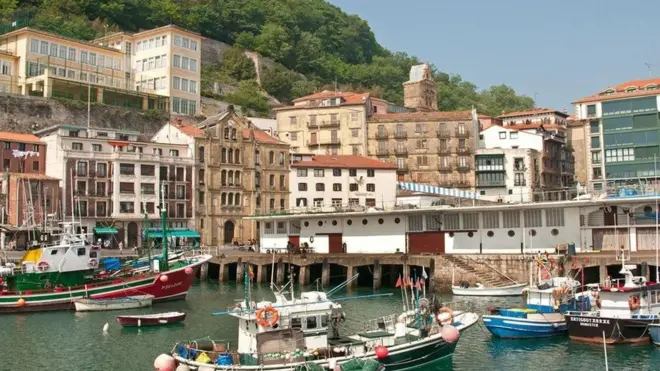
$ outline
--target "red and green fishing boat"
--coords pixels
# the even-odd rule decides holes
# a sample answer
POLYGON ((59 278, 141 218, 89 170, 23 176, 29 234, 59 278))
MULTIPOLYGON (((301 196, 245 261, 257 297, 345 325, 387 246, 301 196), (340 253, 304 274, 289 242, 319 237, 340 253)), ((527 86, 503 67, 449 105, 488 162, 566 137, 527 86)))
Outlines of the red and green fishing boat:
MULTIPOLYGON (((210 255, 196 254, 168 262, 168 253, 167 238, 163 238, 161 259, 152 261, 151 269, 145 272, 130 271, 122 275, 99 277, 98 270, 101 254, 101 248, 90 244, 83 235, 75 233, 74 222, 62 224, 63 232, 57 243, 28 250, 17 267, 9 262, 0 268, 0 313, 14 313, 72 309, 74 301, 81 298, 99 299, 124 297, 134 295, 154 295, 153 302, 185 298, 200 266, 211 259, 210 255)), ((167 208, 161 207, 162 236, 166 236, 167 224, 167 208)))

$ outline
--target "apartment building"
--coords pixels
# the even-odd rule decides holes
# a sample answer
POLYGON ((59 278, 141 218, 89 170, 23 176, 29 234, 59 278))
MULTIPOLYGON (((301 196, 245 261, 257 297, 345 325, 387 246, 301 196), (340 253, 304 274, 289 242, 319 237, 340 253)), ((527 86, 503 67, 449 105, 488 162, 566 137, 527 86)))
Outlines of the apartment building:
POLYGON ((279 139, 290 144, 294 152, 301 152, 321 154, 361 155, 365 154, 366 142, 366 119, 373 111, 370 97, 368 93, 336 92, 326 91, 299 98, 293 101, 294 105, 275 109, 279 139))
POLYGON ((27 27, 10 31, 0 36, 0 92, 4 91, 37 96, 52 97, 95 102, 131 108, 159 110, 184 115, 194 116, 199 113, 200 101, 199 87, 200 81, 201 35, 170 25, 133 34, 117 33, 89 42, 74 39, 27 27))
POLYGON ((376 114, 371 117, 368 123, 369 133, 368 155, 396 165, 397 181, 415 182, 449 188, 470 188, 474 186, 473 158, 475 147, 473 143, 475 130, 473 128, 472 111, 457 111, 455 112, 427 112, 376 114))
POLYGON ((586 120, 585 131, 587 137, 585 142, 588 154, 586 161, 587 186, 591 190, 600 191, 612 186, 621 186, 629 184, 655 183, 660 175, 660 166, 656 166, 656 162, 660 162, 660 120, 658 116, 658 102, 660 95, 660 78, 628 81, 608 88, 591 96, 574 101, 576 120, 586 120))
POLYGON ((336 209, 353 209, 360 206, 367 207, 390 207, 396 205, 396 166, 392 164, 383 162, 363 156, 343 155, 313 155, 302 157, 291 165, 290 186, 290 204, 295 209, 312 209, 325 210, 331 208, 336 209))
POLYGON ((62 125, 46 128, 35 133, 47 144, 46 175, 60 179, 62 206, 65 216, 80 218, 82 228, 115 245, 122 241, 126 247, 142 246, 144 236, 149 230, 160 229, 160 216, 161 194, 165 199, 170 229, 185 231, 191 228, 189 221, 194 215, 192 196, 193 159, 186 146, 167 142, 154 142, 141 136, 140 132, 122 131, 105 128, 93 128, 62 125), (106 238, 105 234, 113 234, 112 238, 106 238))
POLYGON ((588 164, 588 160, 590 157, 590 152, 586 142, 589 140, 589 134, 587 131, 587 121, 570 118, 567 123, 566 136, 567 144, 573 149, 575 180, 582 187, 588 184, 588 175, 589 171, 588 164))
POLYGON ((209 118, 197 126, 175 122, 159 132, 155 137, 164 138, 190 146, 196 163, 196 225, 204 244, 214 246, 231 243, 235 239, 242 241, 259 238, 259 222, 244 219, 244 217, 259 214, 280 212, 289 208, 289 145, 268 134, 254 125, 247 117, 237 115, 231 105, 229 110, 209 118))
POLYGON ((158 28, 135 33, 122 32, 113 34, 94 40, 95 44, 105 45, 110 48, 122 51, 125 56, 125 63, 130 66, 135 77, 135 90, 170 97, 171 112, 180 115, 195 116, 200 113, 201 59, 201 49, 202 37, 198 34, 173 25, 168 25, 158 28))

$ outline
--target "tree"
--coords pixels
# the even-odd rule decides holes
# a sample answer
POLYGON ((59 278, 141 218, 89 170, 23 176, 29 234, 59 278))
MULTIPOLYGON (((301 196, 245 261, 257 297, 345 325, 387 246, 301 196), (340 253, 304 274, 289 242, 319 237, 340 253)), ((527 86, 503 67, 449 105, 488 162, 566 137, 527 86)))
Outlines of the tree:
POLYGON ((287 70, 280 66, 277 65, 272 67, 263 69, 261 75, 261 85, 267 93, 284 102, 290 102, 293 98, 294 85, 297 93, 299 94, 305 91, 309 91, 310 86, 303 83, 295 84, 298 82, 305 81, 302 76, 287 70))
POLYGON ((222 70, 229 76, 239 81, 252 79, 256 78, 255 66, 253 61, 245 55, 244 50, 236 47, 232 47, 225 51, 222 62, 222 70))
POLYGON ((246 109, 252 110, 260 114, 266 114, 269 108, 268 104, 268 100, 264 95, 259 86, 255 81, 240 81, 238 90, 232 93, 225 95, 225 99, 229 102, 240 106, 246 109))
POLYGON ((507 85, 501 84, 489 88, 480 93, 482 103, 485 107, 485 113, 495 116, 501 115, 502 113, 507 112, 530 109, 534 107, 534 100, 527 96, 521 96, 517 95, 514 89, 507 85))
POLYGON ((16 8, 17 4, 17 0, 0 0, 0 22, 6 22, 10 19, 14 12, 16 8))

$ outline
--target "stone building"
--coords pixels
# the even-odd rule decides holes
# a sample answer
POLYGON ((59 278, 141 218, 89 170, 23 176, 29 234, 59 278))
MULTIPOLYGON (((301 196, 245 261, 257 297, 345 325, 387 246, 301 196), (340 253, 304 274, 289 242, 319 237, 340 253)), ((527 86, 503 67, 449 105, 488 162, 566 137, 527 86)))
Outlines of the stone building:
POLYGON ((410 69, 409 80, 403 84, 404 92, 404 106, 411 109, 422 112, 430 112, 438 110, 437 103, 437 86, 432 77, 431 66, 428 63, 414 66, 410 69))
POLYGON ((176 122, 168 128, 170 136, 190 145, 196 159, 196 223, 203 245, 216 246, 232 242, 232 240, 245 241, 259 236, 260 223, 250 220, 244 220, 246 216, 277 212, 289 208, 289 145, 269 135, 252 124, 247 117, 237 115, 231 106, 229 111, 210 117, 196 126, 176 122))
POLYGON ((474 186, 473 156, 475 148, 473 142, 474 132, 471 111, 457 111, 453 112, 424 112, 385 114, 376 114, 368 122, 369 142, 368 155, 397 165, 398 180, 430 184, 448 188, 470 188, 474 186))
POLYGON ((586 142, 588 138, 586 121, 570 119, 567 124, 566 136, 567 142, 573 150, 574 163, 575 181, 583 186, 587 184, 588 178, 588 160, 590 153, 586 142))

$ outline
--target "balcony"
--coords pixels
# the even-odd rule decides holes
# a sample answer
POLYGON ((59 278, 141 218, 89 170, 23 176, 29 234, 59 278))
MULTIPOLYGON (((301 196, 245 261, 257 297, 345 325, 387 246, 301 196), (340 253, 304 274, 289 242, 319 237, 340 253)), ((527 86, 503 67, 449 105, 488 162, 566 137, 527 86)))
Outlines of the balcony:
POLYGON ((457 147, 456 152, 457 154, 464 155, 470 154, 472 152, 470 147, 457 147))
POLYGON ((526 172, 528 170, 526 166, 522 165, 514 165, 514 172, 526 172))
POLYGON ((407 137, 407 132, 403 131, 399 132, 395 132, 394 137, 396 139, 406 139, 407 137))
POLYGON ((408 152, 407 148, 396 148, 394 151, 396 156, 407 156, 408 152))
POLYGON ((471 187, 471 185, 469 181, 465 180, 460 180, 455 183, 455 187, 460 188, 467 188, 471 187))
POLYGON ((387 149, 378 149, 376 153, 376 156, 379 157, 389 157, 390 153, 391 152, 387 149))
POLYGON ((337 145, 341 145, 341 142, 339 138, 332 138, 330 139, 322 139, 318 141, 310 141, 309 145, 317 145, 319 146, 324 145, 332 146, 337 145))
POLYGON ((486 181, 477 179, 477 188, 489 188, 504 187, 506 186, 504 182, 505 181, 486 181))
POLYGON ((449 131, 445 130, 439 130, 436 135, 438 139, 439 138, 444 139, 449 139, 451 136, 449 131))
POLYGON ((456 167, 458 172, 469 172, 471 169, 471 164, 469 163, 458 163, 456 167))
POLYGON ((437 153, 440 155, 449 155, 452 153, 451 148, 447 147, 438 147, 437 153))
POLYGON ((396 169, 397 173, 405 173, 409 172, 409 169, 407 165, 401 165, 396 169))
POLYGON ((524 181, 514 181, 514 186, 519 186, 523 187, 526 186, 526 182, 524 181))
POLYGON ((316 122, 311 122, 307 124, 307 127, 312 129, 317 128, 332 128, 339 127, 340 125, 340 121, 338 120, 331 120, 327 121, 323 120, 324 121, 316 122))
POLYGON ((455 136, 458 138, 467 138, 470 136, 470 132, 469 131, 465 129, 461 129, 457 127, 455 130, 455 136))
POLYGON ((455 185, 457 183, 451 180, 442 180, 438 182, 438 183, 440 187, 449 188, 453 188, 455 185))
POLYGON ((452 165, 449 163, 439 163, 438 166, 438 171, 443 172, 451 172, 452 170, 452 165))
POLYGON ((382 132, 377 132, 375 136, 376 139, 379 140, 386 140, 390 137, 389 136, 388 132, 384 132, 386 131, 382 132))

